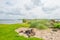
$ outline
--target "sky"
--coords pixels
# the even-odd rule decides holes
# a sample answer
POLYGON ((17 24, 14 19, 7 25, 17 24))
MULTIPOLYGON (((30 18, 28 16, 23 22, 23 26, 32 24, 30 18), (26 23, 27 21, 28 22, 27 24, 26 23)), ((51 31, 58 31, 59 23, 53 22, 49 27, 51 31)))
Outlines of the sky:
POLYGON ((60 0, 0 0, 0 19, 60 19, 60 0))

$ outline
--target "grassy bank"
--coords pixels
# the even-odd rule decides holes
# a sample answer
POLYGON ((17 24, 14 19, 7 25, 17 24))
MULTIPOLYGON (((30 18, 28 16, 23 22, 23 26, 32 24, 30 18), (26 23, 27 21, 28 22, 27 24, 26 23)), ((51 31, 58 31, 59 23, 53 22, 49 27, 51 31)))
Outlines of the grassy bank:
POLYGON ((43 39, 35 38, 26 38, 22 36, 19 36, 15 31, 15 29, 22 27, 28 27, 30 25, 24 24, 0 24, 0 40, 41 40, 43 39))

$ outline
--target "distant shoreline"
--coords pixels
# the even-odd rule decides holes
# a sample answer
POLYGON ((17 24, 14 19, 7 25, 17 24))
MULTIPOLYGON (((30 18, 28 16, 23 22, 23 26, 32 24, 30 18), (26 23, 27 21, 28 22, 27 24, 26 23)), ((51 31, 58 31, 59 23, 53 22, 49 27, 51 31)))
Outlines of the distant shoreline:
POLYGON ((0 19, 0 24, 13 24, 18 23, 22 23, 22 20, 16 19, 0 19))

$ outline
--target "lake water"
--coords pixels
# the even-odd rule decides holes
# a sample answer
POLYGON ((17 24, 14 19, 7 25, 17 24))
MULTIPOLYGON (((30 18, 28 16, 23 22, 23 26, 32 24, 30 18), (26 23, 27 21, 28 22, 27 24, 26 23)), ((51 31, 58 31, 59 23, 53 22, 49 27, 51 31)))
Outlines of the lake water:
POLYGON ((13 24, 18 23, 22 23, 22 20, 16 19, 0 19, 0 24, 13 24))

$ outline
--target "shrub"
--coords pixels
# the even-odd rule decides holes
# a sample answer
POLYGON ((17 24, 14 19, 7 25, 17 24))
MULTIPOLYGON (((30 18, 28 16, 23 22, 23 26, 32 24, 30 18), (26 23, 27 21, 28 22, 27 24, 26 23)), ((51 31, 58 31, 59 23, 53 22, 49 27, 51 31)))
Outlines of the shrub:
POLYGON ((37 27, 39 29, 47 29, 48 27, 46 25, 42 24, 38 24, 37 27))
POLYGON ((26 19, 23 19, 23 23, 26 23, 26 19))
POLYGON ((47 29, 48 28, 45 24, 41 23, 38 21, 34 21, 30 22, 30 27, 33 28, 43 29, 47 29))
POLYGON ((60 29, 60 23, 54 23, 54 28, 56 28, 60 29))
POLYGON ((31 22, 30 25, 30 27, 35 28, 37 27, 38 23, 39 22, 31 22))

